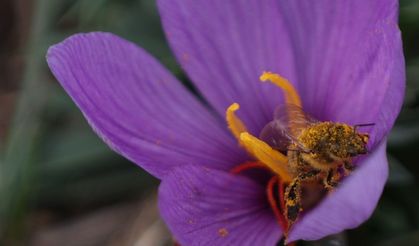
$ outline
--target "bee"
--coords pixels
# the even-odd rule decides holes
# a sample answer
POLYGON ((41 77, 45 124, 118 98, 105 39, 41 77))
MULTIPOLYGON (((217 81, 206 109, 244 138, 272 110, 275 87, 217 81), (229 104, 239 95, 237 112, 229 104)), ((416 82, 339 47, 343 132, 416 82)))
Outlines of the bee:
POLYGON ((287 155, 288 159, 288 165, 287 167, 293 178, 292 180, 286 187, 283 199, 283 214, 288 224, 287 232, 292 225, 297 221, 304 208, 302 195, 304 185, 316 184, 320 184, 323 190, 330 192, 338 185, 342 178, 350 174, 354 170, 353 159, 359 155, 368 153, 367 146, 369 138, 369 134, 357 132, 359 127, 370 126, 375 124, 362 124, 353 126, 343 123, 339 123, 327 121, 319 121, 304 112, 300 107, 293 105, 285 105, 276 109, 274 116, 274 120, 267 124, 261 132, 260 138, 267 143, 273 148, 287 155))

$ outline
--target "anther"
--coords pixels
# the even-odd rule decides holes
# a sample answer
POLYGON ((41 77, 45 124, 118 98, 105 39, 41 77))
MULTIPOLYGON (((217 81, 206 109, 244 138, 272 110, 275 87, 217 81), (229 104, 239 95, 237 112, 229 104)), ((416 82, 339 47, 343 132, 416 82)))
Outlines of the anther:
POLYGON ((260 80, 264 82, 269 81, 282 89, 284 94, 285 100, 287 104, 292 104, 301 107, 301 100, 298 94, 298 93, 292 84, 286 79, 277 74, 269 72, 265 72, 260 76, 260 80))

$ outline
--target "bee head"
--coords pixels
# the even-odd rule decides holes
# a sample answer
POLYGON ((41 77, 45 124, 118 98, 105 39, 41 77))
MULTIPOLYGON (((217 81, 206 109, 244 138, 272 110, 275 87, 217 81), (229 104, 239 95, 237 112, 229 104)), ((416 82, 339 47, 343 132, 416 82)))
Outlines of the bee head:
POLYGON ((348 143, 347 146, 347 154, 351 157, 352 157, 363 154, 368 154, 367 145, 369 139, 369 135, 368 134, 360 133, 355 133, 348 143))
POLYGON ((345 124, 337 123, 332 126, 329 130, 329 134, 330 133, 328 150, 330 154, 339 158, 345 158, 354 157, 358 155, 366 154, 368 152, 367 148, 367 144, 369 139, 369 135, 364 133, 358 133, 355 128, 345 124))

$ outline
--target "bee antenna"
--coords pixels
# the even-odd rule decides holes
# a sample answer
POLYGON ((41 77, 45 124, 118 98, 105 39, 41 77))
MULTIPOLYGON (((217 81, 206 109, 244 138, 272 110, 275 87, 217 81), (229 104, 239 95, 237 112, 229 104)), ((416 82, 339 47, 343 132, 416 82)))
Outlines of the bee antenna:
POLYGON ((365 124, 358 124, 354 125, 354 129, 356 132, 359 127, 364 127, 373 126, 376 124, 374 123, 367 123, 365 124))
POLYGON ((376 124, 374 123, 368 123, 364 124, 357 124, 353 126, 357 128, 359 127, 362 127, 373 126, 376 124))

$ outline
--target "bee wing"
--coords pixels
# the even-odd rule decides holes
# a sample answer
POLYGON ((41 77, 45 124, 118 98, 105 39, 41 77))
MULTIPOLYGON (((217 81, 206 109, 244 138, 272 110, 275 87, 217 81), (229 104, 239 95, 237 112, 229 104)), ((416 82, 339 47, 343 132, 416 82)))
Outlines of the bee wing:
POLYGON ((286 151, 291 143, 292 142, 297 142, 297 139, 302 130, 315 124, 320 122, 306 113, 299 107, 295 105, 290 104, 286 104, 278 107, 274 113, 274 120, 267 124, 261 131, 260 138, 274 148, 282 151, 286 151))
POLYGON ((292 141, 292 139, 288 132, 286 124, 285 123, 278 120, 274 120, 270 122, 262 129, 259 138, 275 149, 282 151, 280 152, 285 152, 292 141))
POLYGON ((291 104, 285 104, 277 107, 274 113, 274 119, 281 122, 284 122, 288 132, 295 138, 298 137, 302 130, 315 124, 320 121, 311 116, 307 113, 305 113, 301 107, 291 104))

